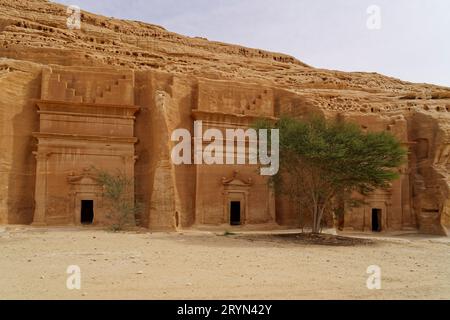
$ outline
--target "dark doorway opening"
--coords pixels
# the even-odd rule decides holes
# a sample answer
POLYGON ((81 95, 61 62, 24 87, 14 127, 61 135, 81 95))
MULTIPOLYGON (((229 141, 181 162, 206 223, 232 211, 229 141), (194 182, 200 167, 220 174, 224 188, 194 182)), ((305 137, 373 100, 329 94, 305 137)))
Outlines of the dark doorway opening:
POLYGON ((241 223, 241 202, 239 201, 231 201, 230 204, 230 225, 240 225, 241 223))
POLYGON ((92 200, 81 200, 81 223, 84 224, 91 224, 93 223, 94 213, 94 201, 92 200))
POLYGON ((381 220, 382 210, 380 209, 372 209, 372 231, 375 232, 380 232, 381 230, 381 220))

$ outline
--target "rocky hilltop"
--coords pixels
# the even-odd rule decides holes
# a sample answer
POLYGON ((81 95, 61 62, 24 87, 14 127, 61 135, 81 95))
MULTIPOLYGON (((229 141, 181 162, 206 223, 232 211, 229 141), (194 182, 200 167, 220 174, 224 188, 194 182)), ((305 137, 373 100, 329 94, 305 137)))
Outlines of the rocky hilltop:
MULTIPOLYGON (((442 233, 449 224, 450 196, 448 169, 450 153, 450 88, 428 84, 415 84, 375 73, 353 72, 352 73, 314 68, 288 55, 179 35, 158 26, 141 22, 114 19, 82 11, 80 31, 66 28, 67 7, 41 0, 0 0, 0 128, 2 133, 0 143, 0 223, 28 223, 32 220, 35 160, 32 154, 36 144, 30 134, 38 129, 38 117, 32 101, 41 98, 41 76, 43 68, 50 67, 60 70, 77 68, 135 70, 135 104, 142 108, 143 119, 147 109, 153 108, 155 103, 150 96, 160 89, 168 93, 173 104, 180 101, 173 92, 194 92, 182 97, 190 99, 203 95, 195 91, 220 91, 224 83, 247 86, 252 94, 261 88, 269 88, 272 93, 255 94, 253 105, 259 106, 264 99, 273 99, 276 114, 287 113, 297 116, 310 112, 320 112, 328 116, 343 116, 359 123, 367 130, 392 130, 411 151, 408 164, 403 170, 404 178, 397 187, 402 190, 396 199, 385 200, 402 212, 392 221, 391 226, 417 227, 426 232, 442 233)), ((159 160, 149 159, 144 147, 136 148, 141 155, 141 164, 137 163, 137 175, 158 177, 159 160)), ((191 107, 168 107, 166 115, 160 115, 168 128, 175 126, 174 119, 191 107)), ((148 128, 137 120, 136 129, 140 142, 154 147, 154 141, 139 136, 148 128)), ((159 190, 157 182, 149 185, 143 184, 141 194, 156 194, 151 190, 159 190)), ((75 86, 70 94, 75 95, 78 89, 80 101, 87 101, 86 92, 75 86)), ((194 219, 188 214, 180 220, 188 226, 194 219)), ((154 132, 155 136, 165 139, 159 132, 154 132)), ((185 200, 184 191, 177 190, 185 200)), ((147 120, 151 120, 156 115, 149 115, 147 120)))
POLYGON ((82 30, 69 30, 66 26, 67 15, 66 6, 39 0, 1 0, 0 7, 1 56, 10 58, 48 64, 97 66, 102 65, 132 68, 139 70, 156 69, 173 73, 190 74, 215 79, 243 80, 279 86, 294 91, 304 92, 310 89, 314 92, 321 90, 349 90, 389 98, 395 97, 406 100, 450 98, 449 88, 423 84, 414 84, 374 73, 351 73, 313 68, 288 55, 206 40, 202 38, 187 37, 168 31, 162 27, 141 22, 114 19, 82 11, 81 16, 82 30))

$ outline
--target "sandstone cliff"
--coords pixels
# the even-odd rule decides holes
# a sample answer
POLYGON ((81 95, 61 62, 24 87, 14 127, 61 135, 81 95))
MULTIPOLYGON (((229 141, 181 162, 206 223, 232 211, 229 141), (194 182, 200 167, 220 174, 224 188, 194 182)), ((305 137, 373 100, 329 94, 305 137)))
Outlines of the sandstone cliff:
MULTIPOLYGON (((37 125, 37 116, 32 100, 40 98, 40 80, 42 67, 49 65, 80 67, 102 67, 136 70, 136 103, 142 107, 141 120, 137 119, 136 128, 141 144, 136 147, 142 163, 137 163, 136 175, 143 177, 142 185, 136 187, 143 195, 166 191, 167 199, 160 198, 161 192, 153 201, 165 210, 175 210, 179 207, 191 208, 193 204, 187 199, 193 188, 188 183, 177 189, 177 179, 183 182, 190 169, 173 169, 167 162, 167 151, 164 146, 155 147, 161 140, 167 139, 167 132, 180 123, 179 115, 190 115, 190 103, 198 78, 256 85, 274 90, 277 113, 289 113, 296 116, 315 111, 331 116, 342 115, 356 121, 369 130, 392 130, 411 150, 409 162, 403 173, 408 183, 404 186, 411 197, 403 205, 407 213, 396 222, 419 227, 426 232, 443 233, 442 225, 450 225, 450 190, 448 172, 448 164, 450 153, 450 88, 426 84, 415 84, 374 73, 355 72, 351 73, 313 68, 288 55, 183 36, 170 32, 159 26, 133 21, 123 21, 82 11, 81 30, 69 30, 66 26, 67 15, 65 6, 39 0, 0 0, 0 129, 2 133, 0 143, 0 223, 27 223, 31 222, 34 161, 31 152, 34 147, 31 135, 37 125), (156 120, 163 125, 164 130, 148 128, 148 122, 156 120), (162 92, 162 102, 154 99, 156 92, 162 92), (148 150, 162 149, 155 154, 148 150), (168 184, 161 181, 174 181, 168 184)), ((181 224, 190 225, 192 218, 181 216, 181 224)))

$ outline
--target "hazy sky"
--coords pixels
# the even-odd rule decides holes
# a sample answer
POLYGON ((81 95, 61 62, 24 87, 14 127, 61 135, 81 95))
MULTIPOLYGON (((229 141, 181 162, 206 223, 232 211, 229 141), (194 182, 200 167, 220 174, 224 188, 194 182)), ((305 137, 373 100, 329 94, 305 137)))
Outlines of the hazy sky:
POLYGON ((85 0, 56 0, 60 3, 78 5, 81 9, 110 17, 137 20, 160 25, 171 31, 190 36, 199 36, 214 40, 289 54, 310 65, 317 67, 347 71, 361 71, 376 72, 415 82, 425 82, 450 86, 450 0, 276 0, 85 0), (371 5, 376 5, 380 10, 379 19, 376 11, 366 12, 371 5), (370 26, 378 26, 380 20, 379 29, 370 29, 366 26, 369 18, 370 26))

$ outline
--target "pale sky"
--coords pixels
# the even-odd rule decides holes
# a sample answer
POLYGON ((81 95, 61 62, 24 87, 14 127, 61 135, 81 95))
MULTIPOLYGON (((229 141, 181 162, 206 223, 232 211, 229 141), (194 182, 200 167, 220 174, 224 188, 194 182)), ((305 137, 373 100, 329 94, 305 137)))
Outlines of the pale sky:
POLYGON ((376 72, 414 82, 426 82, 450 87, 450 0, 192 0, 57 0, 56 2, 69 5, 78 5, 81 9, 110 17, 142 21, 163 26, 167 30, 189 36, 199 36, 214 40, 289 54, 314 67, 346 71, 359 71, 376 72), (371 29, 367 28, 367 20, 371 17, 375 19, 374 12, 367 13, 368 8, 375 4, 380 10, 380 29, 371 29))

